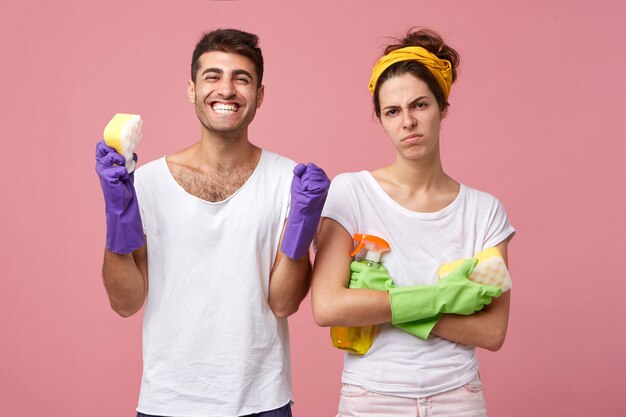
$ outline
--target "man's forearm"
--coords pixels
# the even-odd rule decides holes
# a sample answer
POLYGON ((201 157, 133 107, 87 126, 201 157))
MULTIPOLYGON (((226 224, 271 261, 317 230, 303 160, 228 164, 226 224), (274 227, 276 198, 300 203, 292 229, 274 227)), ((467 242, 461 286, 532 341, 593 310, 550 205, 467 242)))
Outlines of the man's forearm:
POLYGON ((141 309, 145 300, 147 293, 147 270, 146 245, 132 253, 126 254, 119 254, 106 250, 104 254, 103 271, 103 279, 112 309, 123 317, 128 317, 134 314, 141 309))
POLYGON ((311 266, 308 254, 296 260, 291 259, 280 252, 275 265, 270 277, 269 292, 269 306, 278 318, 286 318, 297 311, 301 302, 304 298, 309 290, 311 277, 311 266))

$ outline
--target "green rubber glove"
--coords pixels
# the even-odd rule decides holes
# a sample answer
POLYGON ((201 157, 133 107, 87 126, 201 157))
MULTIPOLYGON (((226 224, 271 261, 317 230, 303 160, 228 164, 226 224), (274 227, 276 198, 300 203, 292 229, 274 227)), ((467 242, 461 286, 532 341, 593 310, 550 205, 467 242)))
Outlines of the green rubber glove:
POLYGON ((500 296, 502 292, 501 288, 478 284, 471 281, 467 278, 472 271, 478 261, 475 257, 465 261, 457 268, 444 278, 437 281, 436 285, 411 286, 397 287, 389 290, 392 313, 392 324, 404 323, 431 318, 441 313, 468 315, 475 313, 491 302, 492 298, 500 296))
POLYGON ((430 334, 440 318, 442 314, 438 314, 432 317, 420 320, 416 320, 411 322, 395 324, 395 326, 406 332, 423 340, 427 340, 430 334))
POLYGON ((364 288, 376 290, 387 290, 390 294, 392 310, 393 324, 397 327, 419 338, 426 340, 439 319, 442 313, 446 313, 467 315, 472 314, 491 302, 492 298, 500 296, 502 292, 501 288, 481 285, 470 281, 467 277, 472 271, 478 261, 473 258, 463 262, 460 266, 434 285, 399 287, 395 286, 387 270, 382 265, 374 266, 369 266, 364 262, 351 262, 352 271, 349 288, 364 288))
MULTIPOLYGON (((380 264, 376 266, 368 266, 366 262, 362 261, 355 261, 351 263, 351 276, 349 284, 349 288, 360 288, 383 291, 387 291, 395 287, 389 273, 385 267, 380 264)), ((406 332, 422 339, 426 340, 439 319, 440 313, 435 316, 430 318, 405 323, 395 324, 395 326, 406 332)))
POLYGON ((368 265, 366 261, 353 261, 350 266, 351 271, 351 275, 349 284, 349 288, 356 288, 386 291, 395 287, 387 269, 382 264, 368 265))

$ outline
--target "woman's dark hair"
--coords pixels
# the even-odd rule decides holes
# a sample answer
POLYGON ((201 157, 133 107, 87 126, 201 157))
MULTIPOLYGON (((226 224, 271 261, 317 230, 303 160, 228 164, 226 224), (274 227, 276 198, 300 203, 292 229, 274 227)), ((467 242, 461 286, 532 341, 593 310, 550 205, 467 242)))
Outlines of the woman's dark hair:
POLYGON ((199 68, 198 60, 203 53, 214 51, 218 51, 238 54, 247 57, 254 63, 258 79, 257 87, 262 84, 263 72, 263 58, 261 50, 258 46, 258 36, 253 34, 234 29, 218 29, 204 34, 196 45, 192 55, 191 72, 191 79, 195 82, 196 75, 199 68))
MULTIPOLYGON (((460 60, 458 53, 444 42, 440 35, 432 30, 411 28, 407 33, 404 39, 393 39, 394 42, 388 45, 384 51, 384 55, 401 48, 412 46, 419 46, 424 48, 438 57, 438 58, 450 61, 452 68, 452 82, 456 81, 457 73, 456 68, 458 67, 460 60)), ((416 61, 402 61, 392 65, 384 71, 377 80, 375 89, 373 95, 374 108, 376 116, 380 119, 381 112, 380 107, 379 92, 382 85, 388 79, 409 73, 425 82, 433 93, 441 111, 445 110, 450 105, 446 99, 443 91, 437 80, 425 65, 416 61)))

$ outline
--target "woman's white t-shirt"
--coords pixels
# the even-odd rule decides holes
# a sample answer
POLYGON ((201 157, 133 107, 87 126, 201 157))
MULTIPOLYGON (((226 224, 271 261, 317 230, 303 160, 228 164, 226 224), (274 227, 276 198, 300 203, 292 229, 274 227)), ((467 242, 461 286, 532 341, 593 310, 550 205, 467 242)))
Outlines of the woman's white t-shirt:
MULTIPOLYGON (((459 194, 451 204, 439 211, 428 213, 415 212, 402 206, 389 197, 369 172, 339 174, 332 182, 322 216, 335 220, 352 236, 356 233, 372 234, 388 241, 392 250, 383 254, 381 260, 398 286, 435 284, 439 266, 444 263, 470 257, 484 249, 495 246, 515 233, 500 202, 491 195, 461 184, 459 194)), ((426 342, 389 324, 379 325, 379 331, 370 350, 364 355, 345 354, 342 382, 361 386, 371 391, 391 395, 419 398, 434 395, 470 383, 479 369, 474 347, 459 344, 431 335, 426 342)))

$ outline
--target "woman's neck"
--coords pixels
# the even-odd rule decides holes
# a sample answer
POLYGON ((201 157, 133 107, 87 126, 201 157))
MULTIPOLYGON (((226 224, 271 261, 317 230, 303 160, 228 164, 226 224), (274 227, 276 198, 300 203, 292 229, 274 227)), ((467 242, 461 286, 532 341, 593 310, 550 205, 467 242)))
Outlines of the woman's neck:
POLYGON ((396 158, 393 164, 371 172, 372 174, 382 188, 394 201, 408 209, 420 212, 437 212, 452 202, 460 190, 460 185, 443 171, 441 163, 438 158, 430 162, 410 160, 396 158))
POLYGON ((445 173, 442 166, 441 160, 438 154, 434 154, 429 157, 417 159, 407 159, 398 154, 392 164, 379 170, 385 180, 393 183, 398 187, 420 193, 432 190, 450 190, 450 187, 456 189, 456 182, 445 173))

